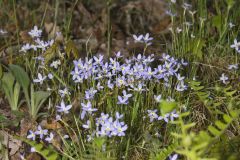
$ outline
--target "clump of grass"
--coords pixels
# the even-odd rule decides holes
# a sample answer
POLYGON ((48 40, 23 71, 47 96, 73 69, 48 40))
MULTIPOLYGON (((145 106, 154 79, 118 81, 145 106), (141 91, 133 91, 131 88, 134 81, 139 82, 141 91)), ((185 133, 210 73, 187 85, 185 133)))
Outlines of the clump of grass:
MULTIPOLYGON (((113 56, 109 56, 111 52, 111 25, 108 21, 108 57, 90 52, 82 59, 77 48, 68 36, 71 23, 71 15, 65 26, 66 38, 60 42, 55 39, 62 33, 58 33, 51 39, 45 39, 43 35, 44 31, 36 26, 32 30, 27 32, 31 40, 21 46, 19 59, 15 61, 23 65, 27 73, 13 65, 9 65, 18 82, 22 87, 29 109, 34 108, 34 113, 30 112, 39 123, 38 127, 31 128, 25 138, 55 147, 54 155, 58 154, 64 159, 169 159, 173 160, 180 159, 198 160, 203 158, 210 159, 218 158, 221 153, 215 154, 215 146, 221 145, 220 140, 230 133, 234 136, 239 136, 238 118, 239 108, 239 86, 235 85, 239 78, 239 71, 238 67, 240 47, 237 37, 239 24, 235 21, 237 15, 233 12, 235 8, 234 1, 229 0, 225 2, 215 3, 211 11, 206 0, 200 0, 195 3, 191 4, 181 2, 169 1, 170 13, 172 24, 170 29, 171 43, 165 50, 169 53, 148 54, 148 47, 155 43, 151 34, 133 35, 133 41, 144 46, 142 53, 134 53, 127 57, 119 51, 113 56), (41 120, 50 119, 57 127, 42 126, 41 120), (40 89, 47 92, 34 92, 33 88, 40 89), (48 114, 43 115, 39 110, 48 114), (31 90, 28 86, 32 83, 31 90), (226 11, 222 15, 220 11, 226 11)), ((56 7, 54 20, 56 25, 60 8, 56 7)), ((115 3, 108 0, 108 17, 110 21, 110 2, 115 3)), ((39 143, 27 141, 33 147, 39 143)), ((24 108, 24 105, 16 106, 12 108, 24 108)), ((36 151, 41 154, 43 146, 36 151)), ((59 6, 60 0, 54 5, 59 6)), ((72 6, 77 6, 77 0, 72 6)), ((49 157, 44 152, 44 158, 49 157)))

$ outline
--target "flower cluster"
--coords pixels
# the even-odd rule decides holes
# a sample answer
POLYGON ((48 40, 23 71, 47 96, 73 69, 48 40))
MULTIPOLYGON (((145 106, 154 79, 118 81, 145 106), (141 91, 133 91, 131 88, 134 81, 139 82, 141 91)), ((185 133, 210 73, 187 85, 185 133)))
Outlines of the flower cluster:
POLYGON ((138 35, 140 36, 134 35, 133 34, 134 41, 137 42, 144 43, 148 46, 152 44, 151 41, 153 40, 152 36, 151 38, 148 32, 145 36, 143 35, 138 35))
POLYGON ((119 120, 123 118, 123 115, 122 115, 117 112, 116 113, 115 118, 116 118, 115 120, 107 114, 101 113, 101 115, 100 117, 96 119, 97 132, 96 133, 97 136, 106 136, 110 137, 115 136, 125 136, 125 131, 127 130, 128 126, 123 122, 119 120))
MULTIPOLYGON (((134 95, 130 92, 138 92, 140 93, 148 90, 147 85, 150 81, 162 82, 164 88, 171 86, 172 80, 175 79, 176 91, 182 92, 188 88, 184 83, 185 77, 180 74, 181 67, 188 64, 182 60, 178 60, 164 53, 161 58, 156 60, 159 64, 156 68, 152 67, 152 62, 155 60, 153 55, 145 56, 140 54, 132 57, 124 61, 121 59, 122 55, 119 51, 114 58, 110 58, 108 62, 105 62, 102 55, 96 56, 89 58, 74 60, 74 68, 71 73, 72 79, 75 83, 83 83, 89 80, 94 81, 95 86, 85 90, 84 99, 85 102, 81 103, 81 112, 80 119, 83 120, 87 119, 82 126, 83 128, 88 129, 92 128, 97 136, 124 136, 127 126, 124 122, 120 122, 122 115, 116 114, 116 120, 115 120, 107 114, 102 113, 100 118, 96 118, 96 130, 93 129, 91 125, 90 117, 93 117, 97 109, 92 106, 92 102, 96 94, 101 91, 106 89, 113 90, 116 88, 120 88, 120 92, 117 97, 117 104, 122 105, 129 105, 130 99, 134 95)), ((151 122, 155 119, 161 120, 162 119, 167 122, 178 117, 178 114, 174 111, 163 116, 159 116, 156 114, 157 110, 148 110, 148 114, 151 122)), ((154 96, 154 98, 158 103, 161 102, 161 95, 154 96)), ((61 107, 61 111, 67 113, 68 109, 65 107, 61 107)), ((89 135, 88 139, 92 139, 92 135, 89 135)), ((63 95, 67 94, 66 90, 63 95)))
POLYGON ((29 130, 29 135, 28 133, 27 138, 35 141, 37 137, 35 136, 40 136, 38 137, 42 140, 45 140, 46 142, 51 143, 51 140, 52 142, 54 136, 52 132, 48 133, 48 130, 47 129, 43 129, 40 125, 38 125, 37 130, 35 132, 31 130, 29 130))
MULTIPOLYGON (((147 82, 151 80, 161 82, 167 87, 169 87, 171 82, 170 79, 176 78, 176 91, 182 92, 188 88, 184 83, 185 76, 181 76, 180 72, 181 66, 185 66, 188 64, 182 60, 178 60, 166 54, 163 54, 161 59, 155 60, 153 55, 145 56, 140 54, 127 59, 126 59, 124 64, 119 58, 110 58, 108 62, 103 62, 103 55, 91 57, 90 59, 86 58, 84 62, 82 59, 74 60, 74 68, 71 73, 73 81, 76 83, 82 83, 86 80, 96 80, 98 85, 97 88, 99 90, 103 89, 102 84, 100 83, 104 82, 107 87, 112 90, 116 87, 121 88, 126 87, 130 90, 139 91, 141 92, 145 90, 144 87, 147 82), (160 63, 156 68, 151 67, 151 62, 157 61, 160 63)), ((86 91, 86 99, 90 100, 98 90, 92 89, 90 94, 90 91, 86 91)), ((119 96, 118 98, 119 102, 125 104, 129 97, 125 97, 119 96)))
POLYGON ((179 116, 176 112, 176 110, 173 110, 172 112, 164 114, 165 115, 159 116, 157 115, 157 111, 159 110, 155 109, 153 110, 147 110, 148 114, 149 119, 150 117, 150 122, 152 122, 156 119, 157 120, 163 120, 167 123, 168 123, 170 118, 171 121, 174 121, 174 118, 180 117, 179 116))
POLYGON ((44 41, 39 38, 41 38, 42 30, 38 29, 37 25, 36 27, 35 25, 34 28, 29 32, 28 33, 32 38, 34 41, 34 43, 32 44, 27 43, 22 46, 20 52, 24 52, 25 53, 30 50, 33 49, 35 51, 37 51, 39 49, 43 51, 44 51, 49 47, 53 45, 54 41, 55 40, 44 41))

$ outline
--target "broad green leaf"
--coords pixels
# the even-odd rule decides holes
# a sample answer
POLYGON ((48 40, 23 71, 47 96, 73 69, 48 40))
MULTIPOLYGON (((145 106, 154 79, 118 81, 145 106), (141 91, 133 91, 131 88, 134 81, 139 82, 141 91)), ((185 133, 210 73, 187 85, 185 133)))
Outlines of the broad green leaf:
POLYGON ((218 32, 221 33, 222 29, 223 24, 222 26, 223 18, 221 15, 217 15, 213 17, 212 20, 213 26, 217 28, 218 32))
POLYGON ((28 75, 24 70, 24 69, 17 65, 15 65, 11 64, 10 66, 9 64, 9 67, 14 76, 19 83, 23 88, 24 90, 28 90, 30 84, 30 80, 28 75))
POLYGON ((224 114, 223 116, 223 120, 224 119, 226 123, 230 123, 232 120, 232 118, 228 115, 224 114))
POLYGON ((18 82, 16 82, 14 86, 13 95, 13 97, 12 97, 14 100, 14 105, 17 107, 16 111, 18 109, 19 105, 18 103, 19 99, 20 91, 20 86, 18 82))
POLYGON ((230 111, 230 113, 231 117, 232 115, 232 118, 237 118, 239 114, 239 110, 234 110, 230 111))
POLYGON ((30 96, 29 93, 30 79, 28 75, 24 70, 24 69, 17 65, 10 64, 9 67, 10 70, 13 75, 23 90, 26 100, 27 104, 30 114, 32 113, 31 104, 30 96))
POLYGON ((41 91, 34 91, 34 88, 32 84, 31 86, 31 90, 30 94, 31 92, 30 103, 30 115, 31 115, 33 119, 37 119, 38 115, 38 113, 43 104, 50 95, 50 93, 49 92, 41 91))
POLYGON ((33 98, 34 98, 34 107, 36 107, 35 111, 38 112, 35 114, 37 114, 42 105, 50 95, 50 93, 49 92, 41 91, 37 91, 35 92, 34 93, 34 97, 30 97, 33 98))
POLYGON ((221 121, 217 120, 215 123, 215 124, 219 129, 224 130, 226 128, 226 124, 222 123, 221 121))
POLYGON ((190 49, 188 52, 192 52, 194 54, 195 58, 202 59, 203 55, 203 51, 202 51, 205 46, 206 41, 205 40, 200 38, 195 38, 197 39, 192 40, 190 43, 191 48, 190 49))
POLYGON ((14 81, 15 80, 13 75, 10 73, 6 72, 5 71, 2 79, 2 82, 6 83, 7 86, 10 91, 10 88, 13 88, 12 85, 13 87, 14 81))
POLYGON ((211 133, 211 134, 215 136, 219 136, 221 133, 219 130, 212 126, 209 126, 208 129, 211 133))
POLYGON ((237 91, 238 90, 235 90, 231 91, 225 92, 227 96, 228 96, 232 97, 237 91))
POLYGON ((101 149, 104 143, 105 143, 105 139, 100 137, 99 138, 95 138, 94 141, 94 143, 98 149, 101 149))
POLYGON ((29 91, 30 80, 28 75, 24 70, 24 69, 17 65, 10 64, 9 67, 10 69, 17 81, 20 85, 22 88, 25 95, 26 100, 29 108, 30 108, 30 104, 29 91))
POLYGON ((197 124, 193 123, 188 123, 190 124, 185 124, 184 127, 184 129, 188 130, 189 129, 195 126, 197 124))
POLYGON ((176 102, 172 102, 164 100, 160 103, 160 106, 161 114, 164 115, 167 113, 171 112, 172 111, 177 107, 177 103, 176 102))
POLYGON ((11 108, 11 110, 18 110, 19 104, 19 102, 20 86, 18 82, 15 82, 15 78, 14 77, 11 73, 12 72, 4 72, 1 83, 1 85, 0 85, 4 92, 7 98, 11 108))
POLYGON ((35 104, 38 105, 39 105, 42 100, 47 99, 50 95, 50 93, 45 91, 36 91, 35 93, 34 91, 35 104))

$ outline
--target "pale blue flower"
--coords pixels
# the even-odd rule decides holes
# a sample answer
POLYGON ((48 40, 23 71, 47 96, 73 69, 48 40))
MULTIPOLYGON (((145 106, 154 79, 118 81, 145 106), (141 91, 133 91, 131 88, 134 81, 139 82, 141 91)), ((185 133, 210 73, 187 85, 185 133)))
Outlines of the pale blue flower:
POLYGON ((51 132, 48 137, 45 138, 45 139, 48 143, 52 143, 50 142, 52 141, 54 136, 52 132, 51 132))
POLYGON ((88 101, 87 104, 81 103, 82 108, 81 119, 85 119, 84 118, 86 114, 86 113, 93 114, 91 113, 97 111, 97 109, 96 108, 92 108, 92 105, 90 101, 88 101))
POLYGON ((149 42, 153 40, 152 36, 151 38, 148 32, 144 37, 143 35, 143 40, 147 45, 151 45, 153 43, 149 42))
POLYGON ((57 60, 53 61, 50 65, 50 67, 52 67, 56 69, 57 69, 60 64, 61 66, 61 61, 60 60, 57 60))
POLYGON ((229 28, 231 29, 236 26, 236 25, 231 22, 229 24, 229 28))
POLYGON ((227 80, 230 79, 223 73, 220 78, 221 81, 225 84, 227 84, 227 80))
POLYGON ((123 114, 121 114, 118 112, 117 111, 115 115, 117 120, 121 120, 119 119, 123 118, 123 114))
POLYGON ((20 50, 20 52, 24 52, 25 54, 28 50, 32 49, 32 46, 28 43, 24 45, 23 45, 20 50))
POLYGON ((181 82, 178 82, 176 89, 177 91, 181 92, 188 89, 187 88, 187 87, 184 83, 184 81, 179 81, 181 82))
POLYGON ((143 35, 136 36, 138 35, 133 35, 133 37, 136 43, 137 42, 142 42, 143 36, 143 35))
POLYGON ((150 118, 150 122, 153 122, 154 119, 158 119, 158 115, 157 114, 156 115, 157 109, 153 110, 147 110, 149 118, 150 118))
POLYGON ((38 79, 34 79, 33 82, 43 84, 43 82, 46 78, 46 76, 44 76, 40 73, 38 73, 38 79))
POLYGON ((48 76, 49 79, 53 79, 53 74, 51 73, 49 73, 48 76))
POLYGON ((115 56, 118 58, 124 57, 122 56, 120 51, 119 50, 116 54, 115 52, 115 56))
POLYGON ((230 47, 235 49, 239 54, 240 52, 240 42, 237 41, 237 39, 234 39, 234 45, 233 43, 230 47))
POLYGON ((94 96, 97 92, 98 91, 93 88, 89 88, 91 89, 85 91, 85 98, 86 100, 90 100, 94 98, 94 96))
POLYGON ((128 126, 126 124, 116 121, 115 121, 113 125, 114 127, 113 132, 112 130, 112 135, 116 135, 120 137, 123 136, 125 136, 125 131, 127 130, 128 126))
POLYGON ((178 154, 173 154, 175 155, 169 156, 169 160, 177 160, 178 158, 178 154))
POLYGON ((88 129, 91 127, 91 123, 90 120, 87 120, 87 123, 82 125, 83 128, 88 129))
POLYGON ((28 139, 31 139, 35 141, 36 137, 35 131, 34 133, 32 130, 29 130, 29 134, 27 136, 28 139))
POLYGON ((176 110, 172 110, 174 111, 170 112, 170 120, 173 121, 174 121, 174 118, 178 118, 179 116, 180 115, 176 113, 176 110))
POLYGON ((31 147, 30 152, 33 152, 31 153, 35 152, 36 152, 36 151, 35 147, 31 147))
POLYGON ((161 101, 162 95, 161 94, 159 95, 154 95, 154 100, 158 103, 162 102, 161 101))
POLYGON ((43 136, 48 134, 48 130, 46 129, 41 129, 43 128, 39 125, 38 124, 37 131, 35 131, 35 134, 40 136, 40 139, 43 139, 43 136))
POLYGON ((179 72, 176 76, 178 81, 181 81, 185 79, 185 77, 180 75, 179 72))
POLYGON ((64 88, 63 90, 59 90, 59 93, 62 98, 66 96, 67 95, 71 95, 71 94, 68 90, 68 88, 64 88))
POLYGON ((167 124, 169 122, 169 118, 170 114, 168 113, 162 116, 160 116, 159 115, 158 120, 164 120, 167 124))
POLYGON ((70 109, 72 108, 72 105, 65 105, 64 101, 62 99, 60 106, 56 106, 58 112, 59 112, 63 113, 68 114, 70 109))
POLYGON ((69 137, 69 135, 64 135, 63 137, 64 139, 68 139, 69 137))
POLYGON ((231 70, 237 70, 238 68, 238 64, 232 64, 228 66, 228 69, 231 70))
POLYGON ((30 32, 27 33, 33 38, 36 38, 41 37, 42 32, 43 31, 37 28, 39 27, 35 26, 34 27, 30 32))
POLYGON ((128 104, 128 97, 126 97, 118 96, 118 100, 117 104, 128 104))

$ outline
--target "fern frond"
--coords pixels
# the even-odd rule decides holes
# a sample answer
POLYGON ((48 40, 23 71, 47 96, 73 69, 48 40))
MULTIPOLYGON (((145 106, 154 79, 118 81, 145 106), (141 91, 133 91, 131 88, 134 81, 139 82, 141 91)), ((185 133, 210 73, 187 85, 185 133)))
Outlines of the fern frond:
POLYGON ((36 152, 40 154, 42 156, 47 160, 58 160, 59 158, 59 154, 52 148, 46 146, 42 143, 38 143, 34 141, 31 141, 27 139, 20 137, 15 136, 15 138, 20 140, 30 145, 30 146, 35 148, 36 152))
POLYGON ((233 120, 234 119, 238 116, 239 112, 240 111, 232 111, 231 110, 230 115, 224 114, 223 117, 224 121, 217 120, 214 124, 215 126, 212 125, 208 127, 208 131, 212 134, 213 138, 217 138, 226 130, 233 120))
POLYGON ((189 159, 193 160, 212 159, 205 155, 208 149, 211 149, 212 144, 214 143, 216 139, 220 137, 228 127, 239 114, 239 113, 238 109, 237 111, 233 110, 235 111, 230 111, 230 114, 223 114, 223 120, 216 120, 214 124, 209 126, 207 131, 202 131, 198 134, 195 133, 191 131, 189 131, 192 126, 195 126, 191 123, 189 124, 184 122, 183 118, 186 114, 183 116, 180 115, 178 120, 174 123, 179 124, 180 124, 181 132, 182 133, 172 133, 173 136, 180 140, 180 144, 176 152, 185 156, 189 159))
POLYGON ((169 146, 165 148, 158 150, 157 153, 151 153, 149 159, 150 160, 163 160, 167 159, 168 156, 173 152, 174 152, 174 150, 179 146, 177 145, 179 144, 176 143, 172 144, 169 146))

